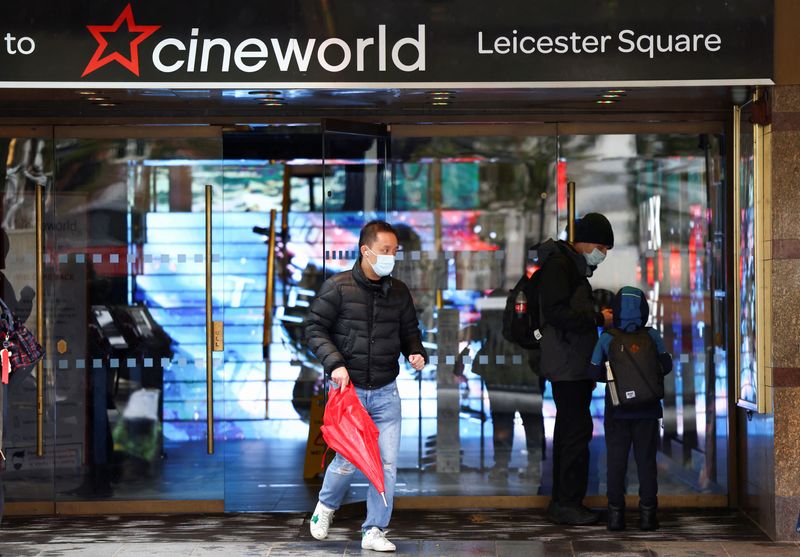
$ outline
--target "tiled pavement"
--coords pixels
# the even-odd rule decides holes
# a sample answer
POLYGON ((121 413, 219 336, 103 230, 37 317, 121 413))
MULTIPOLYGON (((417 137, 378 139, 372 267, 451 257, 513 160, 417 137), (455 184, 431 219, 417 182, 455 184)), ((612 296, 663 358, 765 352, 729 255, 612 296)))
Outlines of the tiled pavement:
MULTIPOLYGON (((609 533, 602 527, 563 527, 550 525, 539 510, 457 511, 405 511, 396 511, 389 537, 398 545, 397 556, 506 556, 510 557, 567 556, 660 556, 723 557, 800 556, 800 543, 773 543, 747 518, 733 511, 664 511, 661 515, 662 529, 654 533, 644 533, 634 529, 618 534, 609 533)), ((0 557, 57 556, 115 557, 206 556, 224 557, 279 556, 378 555, 361 549, 357 535, 364 506, 354 505, 339 512, 328 541, 313 541, 308 532, 308 513, 173 516, 28 518, 8 518, 0 529, 0 557)), ((635 514, 628 521, 635 525, 635 514)))

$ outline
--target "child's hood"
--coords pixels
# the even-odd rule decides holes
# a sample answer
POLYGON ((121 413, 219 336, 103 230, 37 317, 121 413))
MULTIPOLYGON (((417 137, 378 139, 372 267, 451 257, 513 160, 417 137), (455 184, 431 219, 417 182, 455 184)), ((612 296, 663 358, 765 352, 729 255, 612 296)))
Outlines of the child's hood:
POLYGON ((630 286, 626 286, 619 290, 614 299, 613 311, 614 313, 614 327, 625 330, 639 328, 644 326, 647 322, 649 317, 649 305, 642 290, 630 286))

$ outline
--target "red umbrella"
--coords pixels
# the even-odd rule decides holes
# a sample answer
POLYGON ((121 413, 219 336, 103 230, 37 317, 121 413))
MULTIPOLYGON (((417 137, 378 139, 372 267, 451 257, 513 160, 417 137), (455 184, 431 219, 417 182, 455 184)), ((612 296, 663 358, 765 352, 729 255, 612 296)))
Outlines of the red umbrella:
POLYGON ((328 446, 364 473, 368 480, 372 483, 383 498, 384 504, 388 506, 385 496, 384 474, 378 441, 379 431, 360 401, 352 384, 348 383, 345 388, 332 388, 327 403, 321 428, 323 437, 328 446))

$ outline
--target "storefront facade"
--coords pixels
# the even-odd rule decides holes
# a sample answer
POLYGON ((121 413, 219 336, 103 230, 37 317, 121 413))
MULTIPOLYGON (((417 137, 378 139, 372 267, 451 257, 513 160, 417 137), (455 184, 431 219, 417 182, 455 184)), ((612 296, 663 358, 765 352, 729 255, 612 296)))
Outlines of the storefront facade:
MULTIPOLYGON (((530 368, 528 356, 496 338, 503 295, 526 268, 528 247, 566 227, 568 182, 575 182, 577 212, 607 213, 619 235, 611 263, 592 279, 596 290, 635 284, 649 294, 652 324, 662 331, 677 363, 669 381, 661 451, 662 505, 770 507, 743 450, 765 440, 775 416, 774 470, 773 514, 757 520, 775 538, 791 535, 776 525, 778 489, 793 489, 777 471, 781 442, 778 393, 770 409, 770 363, 756 358, 779 334, 762 335, 772 298, 739 296, 764 284, 769 259, 760 252, 768 193, 769 121, 761 120, 752 94, 776 103, 782 88, 773 88, 773 2, 744 1, 661 7, 626 1, 596 8, 578 26, 569 23, 579 3, 558 2, 541 11, 524 2, 488 12, 467 2, 335 5, 296 1, 266 8, 147 2, 79 8, 31 5, 8 30, 3 58, 5 179, 3 225, 11 241, 5 271, 21 305, 31 301, 30 327, 40 333, 49 354, 41 366, 17 384, 5 440, 11 463, 5 476, 11 511, 52 513, 105 512, 299 510, 313 503, 319 452, 315 432, 324 382, 301 333, 304 310, 325 276, 353 265, 357 230, 372 217, 399 223, 404 254, 396 272, 413 291, 432 364, 419 374, 403 367, 398 385, 405 403, 398 507, 545 506, 550 487, 549 456, 554 410, 550 393, 530 368), (500 449, 491 413, 519 394, 511 466, 514 470, 504 482, 488 475, 500 449), (740 210, 754 233, 735 235, 740 210), (734 104, 759 124, 732 116, 734 104), (737 327, 743 310, 753 327, 737 327), (739 187, 751 175, 754 188, 739 187)), ((604 504, 603 391, 597 389, 590 493, 593 504, 604 504)), ((790 243, 773 244, 773 254, 792 254, 790 243)), ((792 369, 773 374, 774 381, 791 381, 792 369)), ((363 497, 364 485, 355 485, 352 500, 363 497)))

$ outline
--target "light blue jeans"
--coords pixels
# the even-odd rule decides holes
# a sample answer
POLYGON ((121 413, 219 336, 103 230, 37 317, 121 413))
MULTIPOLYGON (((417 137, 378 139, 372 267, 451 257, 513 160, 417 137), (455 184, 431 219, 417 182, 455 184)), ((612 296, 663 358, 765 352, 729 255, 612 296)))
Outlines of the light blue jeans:
MULTIPOLYGON (((374 526, 384 530, 388 525, 392 515, 398 457, 400 444, 401 418, 401 402, 395 381, 384 387, 372 391, 356 387, 356 392, 361 402, 376 425, 380 433, 379 446, 384 469, 385 495, 388 507, 384 506, 383 499, 373 485, 369 486, 367 497, 367 517, 361 528, 366 531, 374 526)), ((344 458, 337 454, 327 470, 318 500, 327 507, 334 510, 339 508, 350 486, 355 467, 344 458)))

